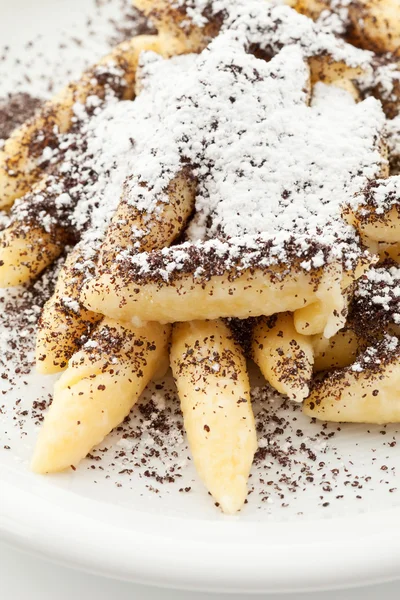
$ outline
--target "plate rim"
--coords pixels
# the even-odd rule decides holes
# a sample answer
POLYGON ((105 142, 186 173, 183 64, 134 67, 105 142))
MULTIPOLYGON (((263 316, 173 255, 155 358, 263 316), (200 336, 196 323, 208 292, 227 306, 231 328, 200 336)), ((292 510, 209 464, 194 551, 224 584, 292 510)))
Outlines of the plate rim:
POLYGON ((142 512, 118 506, 118 514, 112 515, 112 506, 62 489, 54 490, 51 485, 35 485, 28 491, 4 478, 0 516, 0 539, 15 547, 69 567, 112 578, 141 584, 204 592, 247 593, 284 593, 334 590, 386 582, 400 578, 400 538, 392 534, 400 520, 400 508, 330 519, 319 520, 321 527, 309 527, 313 521, 295 522, 246 522, 236 518, 223 518, 219 521, 207 521, 148 515, 144 521, 142 512))

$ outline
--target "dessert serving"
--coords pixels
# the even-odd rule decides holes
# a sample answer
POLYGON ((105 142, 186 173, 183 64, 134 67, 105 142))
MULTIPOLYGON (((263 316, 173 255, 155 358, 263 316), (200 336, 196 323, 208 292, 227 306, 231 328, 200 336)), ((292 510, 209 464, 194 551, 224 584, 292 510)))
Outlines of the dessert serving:
POLYGON ((124 41, 45 103, 3 142, 0 152, 0 201, 3 211, 0 244, 0 285, 4 288, 33 285, 49 272, 54 281, 40 315, 36 335, 36 370, 44 377, 61 372, 38 436, 30 467, 39 475, 73 468, 122 423, 150 381, 160 379, 171 366, 191 454, 199 476, 223 512, 233 515, 246 502, 248 477, 258 445, 252 406, 248 362, 255 362, 269 385, 292 402, 301 403, 304 414, 321 421, 386 424, 400 421, 400 346, 399 342, 400 306, 400 1, 394 0, 268 2, 262 0, 136 0, 135 5, 150 21, 146 32, 124 41))

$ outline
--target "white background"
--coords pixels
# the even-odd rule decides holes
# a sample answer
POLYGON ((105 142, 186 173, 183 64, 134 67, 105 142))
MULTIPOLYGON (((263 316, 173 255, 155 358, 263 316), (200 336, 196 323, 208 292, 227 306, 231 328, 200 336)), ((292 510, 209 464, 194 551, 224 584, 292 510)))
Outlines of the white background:
MULTIPOLYGON (((106 579, 72 570, 46 562, 38 558, 21 552, 0 543, 0 600, 68 600, 72 598, 92 600, 170 600, 212 600, 229 598, 223 595, 158 589, 106 579)), ((398 600, 400 593, 400 581, 386 584, 353 590, 289 595, 265 595, 270 600, 375 600, 379 597, 383 600, 398 600)), ((234 596, 235 600, 246 600, 262 596, 242 596, 234 596)))

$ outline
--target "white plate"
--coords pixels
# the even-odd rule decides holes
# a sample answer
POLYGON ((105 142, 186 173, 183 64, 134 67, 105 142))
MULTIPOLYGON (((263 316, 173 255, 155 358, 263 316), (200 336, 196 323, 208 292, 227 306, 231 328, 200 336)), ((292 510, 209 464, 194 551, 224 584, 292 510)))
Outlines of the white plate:
MULTIPOLYGON (((400 457, 400 446, 393 443, 400 439, 396 427, 328 426, 310 423, 299 411, 282 408, 277 397, 271 407, 258 401, 254 405, 261 423, 263 410, 270 414, 259 439, 265 456, 253 470, 250 499, 239 517, 221 516, 196 477, 185 442, 179 430, 180 416, 175 414, 171 429, 158 431, 160 415, 175 411, 177 401, 167 398, 163 410, 163 392, 153 387, 146 396, 155 402, 155 413, 133 411, 131 421, 101 444, 103 460, 87 459, 77 471, 44 478, 29 473, 28 461, 37 430, 31 414, 33 400, 47 397, 53 382, 33 375, 17 378, 18 385, 8 392, 8 383, 0 379, 6 392, 0 402, 0 531, 2 539, 58 561, 117 578, 198 590, 239 591, 282 591, 322 589, 388 580, 400 576, 400 539, 397 533, 400 517, 396 470, 400 457), (144 429, 144 417, 151 432, 129 442, 120 441, 123 434, 144 429), (146 459, 151 449, 161 450, 161 457, 146 459), (174 483, 164 482, 174 465, 174 483), (162 484, 151 476, 151 471, 164 479, 162 484), (163 446, 171 449, 165 456, 163 446)), ((21 55, 32 62, 32 84, 23 83, 22 88, 45 89, 46 78, 39 84, 35 79, 43 59, 48 62, 48 72, 61 82, 69 69, 75 72, 104 52, 110 28, 104 15, 118 14, 115 3, 105 7, 97 22, 101 35, 86 40, 84 50, 79 49, 68 59, 65 51, 57 49, 60 38, 84 35, 87 15, 93 10, 92 0, 43 0, 37 4, 26 0, 14 0, 11 11, 9 2, 1 0, 0 41, 10 46, 11 57, 21 55), (42 60, 24 44, 41 32, 42 60)), ((13 68, 13 57, 0 64, 0 95, 18 85, 18 69, 13 68)))

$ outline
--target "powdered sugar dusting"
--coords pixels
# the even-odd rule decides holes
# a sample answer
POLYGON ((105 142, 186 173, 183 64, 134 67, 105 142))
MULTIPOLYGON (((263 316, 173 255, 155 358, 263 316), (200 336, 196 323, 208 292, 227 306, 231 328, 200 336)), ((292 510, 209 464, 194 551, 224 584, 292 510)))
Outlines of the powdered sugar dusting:
POLYGON ((211 15, 222 14, 224 18, 223 31, 228 29, 246 37, 249 43, 258 45, 262 49, 276 53, 284 46, 293 44, 301 47, 306 56, 314 56, 326 53, 338 61, 343 60, 350 66, 363 66, 367 67, 372 56, 370 52, 360 50, 344 42, 332 33, 332 22, 327 23, 322 20, 319 25, 278 0, 266 4, 263 0, 172 0, 171 4, 183 7, 192 21, 199 26, 203 26, 207 19, 207 12, 211 15))
POLYGON ((386 365, 391 360, 398 359, 399 351, 399 341, 397 337, 388 335, 385 335, 382 340, 375 345, 368 347, 349 368, 352 372, 360 373, 364 371, 371 372, 371 370, 378 370, 386 365))
POLYGON ((37 220, 48 232, 61 226, 75 239, 79 239, 83 259, 90 262, 95 257, 108 225, 118 205, 125 179, 134 171, 133 136, 135 131, 134 104, 129 101, 120 101, 116 92, 124 88, 123 71, 111 63, 95 69, 94 75, 106 80, 104 101, 96 96, 89 96, 85 105, 76 103, 74 109, 73 127, 71 132, 57 135, 57 145, 55 149, 46 146, 39 161, 46 161, 52 169, 47 178, 45 190, 30 193, 15 203, 12 212, 14 221, 22 224, 37 220))
MULTIPOLYGON (((79 239, 84 259, 93 262, 122 192, 137 209, 150 213, 161 203, 168 202, 166 188, 184 164, 190 166, 198 181, 195 218, 188 231, 189 240, 217 239, 211 248, 228 243, 230 259, 247 249, 243 269, 256 260, 260 266, 289 261, 295 254, 304 269, 309 270, 334 260, 344 260, 347 269, 363 254, 356 231, 341 219, 342 208, 379 172, 381 160, 378 143, 383 131, 384 117, 378 102, 371 98, 355 105, 349 95, 318 83, 311 107, 307 105, 309 78, 305 57, 324 51, 350 61, 365 58, 366 54, 343 43, 285 5, 266 5, 255 0, 248 3, 238 0, 228 6, 223 0, 215 0, 210 9, 226 14, 222 32, 199 56, 193 55, 165 60, 152 53, 146 53, 140 65, 141 92, 134 102, 117 102, 108 98, 105 106, 95 97, 89 97, 86 106, 75 105, 76 120, 81 124, 75 132, 58 138, 61 158, 50 148, 45 148, 40 161, 59 164, 59 177, 54 177, 48 189, 52 210, 39 210, 31 197, 16 204, 16 217, 22 221, 27 218, 22 211, 35 209, 46 229, 65 221, 79 239), (278 54, 268 63, 248 54, 248 47, 253 44, 278 54)), ((187 246, 181 246, 166 253, 167 263, 159 271, 165 281, 175 271, 179 271, 187 254, 187 246)), ((151 270, 145 256, 133 258, 133 267, 144 275, 151 270)), ((202 15, 206 7, 205 2, 195 2, 188 8, 202 15)), ((122 77, 111 65, 107 67, 108 77, 122 77)), ((136 255, 135 238, 132 234, 132 249, 136 255)), ((226 254, 227 246, 221 246, 219 254, 226 254)), ((126 249, 120 258, 127 261, 126 249)))
POLYGON ((365 337, 369 335, 376 336, 390 325, 400 325, 400 267, 389 262, 389 264, 371 268, 358 280, 354 295, 352 314, 354 319, 359 325, 360 334, 365 337))
POLYGON ((351 0, 329 0, 326 3, 326 8, 323 9, 316 20, 316 23, 326 28, 333 33, 338 35, 342 35, 346 33, 350 23, 348 6, 351 4, 351 0))
MULTIPOLYGON (((243 247, 257 251, 251 257, 267 264, 288 260, 288 246, 295 246, 299 257, 309 255, 311 245, 319 244, 315 265, 302 261, 307 269, 345 257, 348 264, 360 257, 360 244, 356 231, 341 219, 342 209, 368 182, 376 177, 383 161, 378 146, 384 124, 384 116, 378 102, 371 98, 356 105, 348 93, 317 83, 312 107, 307 105, 309 75, 300 50, 294 47, 285 48, 268 63, 249 55, 231 31, 221 35, 199 56, 167 61, 150 59, 141 69, 147 78, 142 93, 135 103, 139 112, 144 105, 152 117, 146 118, 146 130, 137 135, 140 152, 135 163, 140 174, 142 165, 146 176, 138 175, 129 181, 129 197, 133 203, 143 196, 143 184, 150 195, 166 187, 165 176, 172 176, 183 161, 190 164, 198 181, 195 218, 186 234, 193 240, 219 238, 204 247, 216 250, 221 243, 221 253, 236 254, 243 256, 243 247), (263 245, 269 245, 269 256, 257 253, 263 245), (151 169, 155 157, 156 167, 151 169)), ((190 247, 186 244, 161 252, 165 264, 159 272, 165 280, 175 270, 180 270, 190 247)), ((150 266, 143 256, 135 256, 131 263, 138 273, 149 274, 150 266)), ((120 259, 128 259, 125 251, 120 259)))
POLYGON ((392 176, 385 179, 379 179, 371 183, 362 193, 355 196, 353 204, 358 209, 360 214, 362 215, 364 210, 366 215, 371 208, 373 208, 376 215, 381 215, 389 211, 394 206, 399 205, 400 201, 400 176, 392 176))

